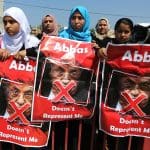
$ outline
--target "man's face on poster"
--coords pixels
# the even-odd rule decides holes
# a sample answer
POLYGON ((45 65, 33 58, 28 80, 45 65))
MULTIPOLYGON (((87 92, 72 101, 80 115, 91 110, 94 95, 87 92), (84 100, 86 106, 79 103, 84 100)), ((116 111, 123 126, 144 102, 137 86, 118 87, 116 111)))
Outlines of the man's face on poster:
MULTIPOLYGON (((63 85, 64 86, 65 86, 72 81, 75 81, 73 82, 77 83, 81 75, 81 69, 70 65, 68 64, 51 64, 51 70, 49 74, 51 78, 52 82, 52 83, 56 81, 58 81, 62 83, 63 85)), ((56 93, 60 92, 56 90, 58 90, 56 86, 54 84, 52 87, 56 93)), ((76 89, 76 87, 75 87, 71 89, 70 94, 71 94, 75 93, 76 89)))
MULTIPOLYGON (((134 98, 135 99, 142 94, 145 95, 146 98, 139 103, 139 107, 142 109, 148 105, 148 101, 150 100, 150 78, 148 77, 138 77, 124 76, 126 77, 122 77, 119 82, 120 88, 120 93, 125 91, 128 92, 129 95, 132 99, 134 102, 134 98)), ((123 98, 125 97, 121 96, 120 101, 120 103, 123 108, 128 105, 128 102, 123 98)))
POLYGON ((27 117, 29 117, 31 113, 32 96, 33 94, 33 87, 28 84, 20 84, 11 82, 8 84, 7 91, 7 95, 8 105, 7 110, 10 115, 15 112, 14 111, 14 110, 10 104, 10 102, 12 102, 13 101, 17 107, 17 108, 21 108, 24 105, 28 103, 30 106, 29 108, 25 110, 23 114, 27 117))

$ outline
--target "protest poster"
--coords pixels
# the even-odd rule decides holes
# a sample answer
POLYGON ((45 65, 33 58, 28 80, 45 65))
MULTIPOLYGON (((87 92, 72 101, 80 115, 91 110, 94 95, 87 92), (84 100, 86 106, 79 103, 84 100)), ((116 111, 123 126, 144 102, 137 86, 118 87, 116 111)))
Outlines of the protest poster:
POLYGON ((150 137, 150 66, 150 45, 134 44, 122 44, 118 45, 112 44, 108 44, 107 49, 108 59, 104 62, 103 75, 103 83, 101 89, 102 93, 100 93, 100 116, 99 120, 100 126, 100 130, 102 130, 108 134, 119 137, 130 136, 135 136, 150 137))
POLYGON ((98 72, 97 69, 98 65, 98 61, 92 48, 92 44, 88 42, 84 42, 66 39, 58 37, 49 36, 45 36, 42 41, 39 48, 38 63, 36 74, 35 88, 34 97, 34 102, 32 114, 32 120, 37 121, 45 121, 52 120, 50 121, 70 120, 77 119, 90 118, 93 114, 96 102, 96 88, 97 76, 98 72))
POLYGON ((3 61, 0 61, 0 141, 3 141, 17 144, 26 147, 42 147, 47 145, 49 136, 50 129, 50 125, 46 123, 32 122, 31 119, 31 113, 33 94, 34 80, 35 72, 36 60, 32 59, 24 60, 18 60, 14 59, 13 55, 7 59, 3 61))

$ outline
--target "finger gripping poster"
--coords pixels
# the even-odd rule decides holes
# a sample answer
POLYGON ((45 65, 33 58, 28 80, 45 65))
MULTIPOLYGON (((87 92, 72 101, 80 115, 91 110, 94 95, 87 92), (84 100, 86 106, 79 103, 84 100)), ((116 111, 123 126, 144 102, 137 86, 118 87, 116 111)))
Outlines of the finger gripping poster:
POLYGON ((95 107, 95 103, 97 72, 97 62, 94 51, 93 51, 91 43, 77 41, 73 40, 65 39, 58 37, 51 37, 46 36, 41 43, 40 48, 38 60, 38 65, 37 69, 35 85, 34 104, 33 110, 32 119, 36 121, 45 121, 49 120, 53 121, 77 119, 88 118, 92 116, 95 107))
POLYGON ((35 70, 36 60, 32 59, 30 59, 27 61, 14 59, 12 55, 11 57, 4 61, 0 61, 0 140, 8 142, 13 143, 26 147, 41 147, 47 145, 48 141, 49 133, 49 127, 51 126, 38 122, 35 123, 31 121, 31 114, 33 95, 34 80, 35 70))
POLYGON ((103 88, 103 93, 101 93, 100 106, 100 129, 111 135, 116 136, 129 136, 127 135, 137 136, 150 137, 150 66, 150 45, 134 44, 125 45, 121 45, 109 44, 107 48, 108 59, 104 65, 104 69, 103 73, 104 73, 103 85, 102 90, 103 88))

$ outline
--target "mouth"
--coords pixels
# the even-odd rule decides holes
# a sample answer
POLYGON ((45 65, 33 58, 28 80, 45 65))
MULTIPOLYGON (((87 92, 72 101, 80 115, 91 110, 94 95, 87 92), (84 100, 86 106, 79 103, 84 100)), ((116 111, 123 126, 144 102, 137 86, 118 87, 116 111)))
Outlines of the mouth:
POLYGON ((10 30, 6 30, 7 34, 9 35, 13 35, 14 33, 10 30))

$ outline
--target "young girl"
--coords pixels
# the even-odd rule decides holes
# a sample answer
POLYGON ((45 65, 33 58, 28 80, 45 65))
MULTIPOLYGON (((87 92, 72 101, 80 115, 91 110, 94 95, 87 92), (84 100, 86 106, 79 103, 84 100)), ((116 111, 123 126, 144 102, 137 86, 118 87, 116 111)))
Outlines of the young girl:
POLYGON ((21 60, 25 58, 25 56, 36 56, 36 48, 38 47, 39 41, 37 38, 31 35, 30 34, 31 30, 26 16, 23 11, 19 8, 15 7, 11 7, 4 11, 3 21, 4 27, 4 32, 2 35, 0 51, 0 60, 4 60, 8 58, 11 55, 13 55, 16 59, 21 60))
MULTIPOLYGON (((119 19, 116 23, 114 28, 115 34, 115 38, 110 41, 111 43, 118 44, 124 44, 133 43, 132 40, 133 27, 134 27, 132 20, 131 20, 128 18, 123 18, 119 19)), ((107 149, 113 149, 116 147, 114 146, 116 143, 116 139, 118 143, 118 149, 127 149, 127 145, 129 140, 129 137, 118 138, 112 137, 114 136, 107 135, 107 149)), ((105 90, 108 84, 110 73, 111 69, 110 71, 109 65, 105 64, 106 69, 105 70, 105 77, 103 82, 104 88, 105 90)), ((106 48, 102 48, 97 52, 99 52, 99 56, 100 56, 107 59, 107 53, 106 48)), ((115 81, 116 86, 118 86, 118 85, 115 81)))
MULTIPOLYGON (((114 30, 115 30, 115 38, 113 38, 110 42, 115 44, 119 44, 132 43, 132 38, 133 28, 134 26, 132 20, 131 20, 128 18, 122 18, 120 19, 116 22, 114 30)), ((102 57, 103 58, 107 58, 107 55, 106 48, 100 48, 98 51, 98 56, 102 57)))

